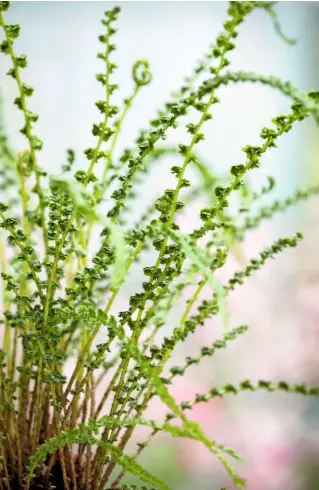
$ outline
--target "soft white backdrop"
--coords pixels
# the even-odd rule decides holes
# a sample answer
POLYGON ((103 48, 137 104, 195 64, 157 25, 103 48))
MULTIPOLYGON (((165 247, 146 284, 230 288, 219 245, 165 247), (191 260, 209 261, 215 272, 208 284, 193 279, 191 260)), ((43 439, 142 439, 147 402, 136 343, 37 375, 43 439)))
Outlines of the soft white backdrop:
MULTIPOLYGON (((38 136, 44 140, 44 149, 39 155, 39 163, 49 171, 58 173, 68 147, 75 148, 78 158, 77 165, 84 166, 87 162, 80 152, 91 144, 91 125, 100 118, 93 102, 101 98, 101 88, 94 76, 104 66, 95 57, 100 48, 97 36, 104 31, 100 19, 105 9, 114 6, 113 2, 14 2, 7 16, 9 22, 22 24, 22 33, 16 44, 19 52, 28 54, 29 66, 23 73, 24 80, 36 89, 29 106, 41 115, 36 127, 38 136)), ((311 301, 311 324, 317 326, 318 312, 313 306, 319 293, 316 284, 311 289, 312 297, 299 286, 296 264, 305 262, 318 246, 318 239, 314 238, 312 248, 306 246, 268 267, 264 274, 242 288, 240 295, 230 298, 231 314, 235 324, 246 323, 251 324, 251 332, 226 354, 216 356, 216 362, 206 361, 201 372, 191 370, 190 377, 175 388, 175 395, 181 399, 191 399, 195 391, 202 392, 217 384, 249 376, 276 379, 281 376, 295 382, 305 379, 307 372, 305 351, 301 349, 304 331, 309 322, 309 301, 311 301)), ((131 68, 136 58, 147 58, 151 64, 154 82, 141 91, 136 104, 129 114, 119 141, 119 148, 132 144, 141 127, 147 127, 157 108, 167 100, 171 91, 177 89, 218 33, 226 16, 227 2, 118 2, 122 9, 118 25, 120 33, 114 38, 117 46, 114 58, 119 66, 113 77, 122 89, 114 95, 118 103, 132 91, 131 68)), ((267 396, 243 395, 235 406, 231 400, 224 405, 218 401, 196 413, 200 421, 214 436, 242 451, 246 459, 245 468, 251 490, 292 490, 292 459, 300 440, 303 427, 299 419, 303 407, 299 399, 292 397, 271 399, 267 396)), ((310 2, 281 2, 276 9, 286 34, 299 40, 296 46, 286 46, 274 31, 271 19, 262 10, 254 12, 241 27, 237 43, 238 49, 230 54, 231 70, 246 70, 279 76, 306 90, 315 88, 317 57, 315 47, 318 5, 310 2)), ((248 84, 239 86, 223 88, 218 92, 222 103, 213 107, 214 119, 206 125, 207 138, 198 148, 201 155, 219 172, 225 172, 232 164, 243 163, 242 145, 258 144, 260 128, 269 124, 270 119, 289 108, 289 101, 271 89, 248 84)), ((275 174, 278 184, 277 195, 284 195, 307 181, 307 170, 315 156, 309 150, 314 123, 310 121, 300 125, 282 139, 278 150, 272 152, 263 159, 264 165, 253 177, 257 187, 264 183, 266 175, 275 174)), ((185 444, 178 446, 178 452, 160 458, 160 445, 148 462, 172 480, 174 490, 194 488, 196 481, 202 490, 213 490, 211 457, 185 444), (171 474, 170 457, 182 468, 177 482, 171 474)), ((0 83, 5 99, 6 126, 13 146, 18 150, 26 144, 17 130, 22 126, 21 115, 10 103, 17 95, 15 82, 5 75, 10 66, 10 60, 2 55, 0 59, 0 83)), ((247 255, 254 254, 274 238, 299 229, 306 216, 304 207, 302 212, 293 212, 288 219, 280 219, 250 237, 247 243, 247 255)), ((152 171, 139 197, 138 208, 142 209, 152 196, 168 184, 167 165, 161 164, 152 171)), ((184 349, 197 348, 211 340, 213 323, 209 323, 198 338, 184 349)), ((186 140, 182 126, 169 135, 169 141, 177 143, 186 140)), ((195 213, 191 211, 183 220, 193 225, 195 213)), ((134 277, 128 287, 127 294, 135 287, 134 277)), ((306 487, 301 485, 300 490, 314 490, 319 487, 306 487)), ((185 350, 177 352, 180 357, 185 355, 185 350)))

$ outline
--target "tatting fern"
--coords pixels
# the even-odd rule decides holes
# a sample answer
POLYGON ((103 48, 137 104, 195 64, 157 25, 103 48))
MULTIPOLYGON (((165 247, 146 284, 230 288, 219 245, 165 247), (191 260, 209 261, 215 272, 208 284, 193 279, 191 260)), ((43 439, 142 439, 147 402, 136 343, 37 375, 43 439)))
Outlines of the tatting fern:
POLYGON ((222 32, 176 93, 157 113, 147 129, 140 131, 132 148, 124 148, 117 159, 114 154, 127 114, 141 92, 153 80, 148 60, 138 59, 132 67, 133 90, 119 107, 113 103, 113 94, 117 89, 114 60, 116 24, 120 9, 116 7, 106 11, 102 20, 101 50, 98 54, 102 68, 96 79, 103 86, 104 98, 95 102, 101 117, 92 126, 96 146, 84 150, 88 163, 86 168, 75 171, 76 153, 69 148, 60 175, 49 176, 40 165, 42 142, 36 134, 37 114, 31 111, 33 88, 23 81, 23 71, 27 66, 27 56, 15 53, 15 41, 19 36, 21 26, 8 24, 5 17, 10 2, 0 2, 0 23, 3 34, 0 51, 12 61, 8 74, 16 81, 18 94, 13 103, 23 115, 24 123, 20 131, 26 138, 26 148, 17 153, 10 148, 1 119, 0 138, 0 228, 0 249, 2 288, 0 371, 0 490, 55 488, 93 490, 113 489, 146 490, 145 486, 120 486, 123 475, 130 472, 152 488, 169 489, 169 485, 138 464, 137 458, 161 431, 175 437, 194 439, 204 445, 222 464, 236 488, 245 488, 245 482, 231 462, 241 459, 235 450, 207 437, 198 423, 190 422, 187 415, 194 405, 249 390, 280 391, 318 397, 319 388, 285 381, 278 382, 245 380, 237 385, 227 384, 178 404, 169 391, 174 378, 184 375, 188 368, 224 349, 247 331, 247 325, 229 327, 227 295, 286 248, 296 247, 303 236, 299 233, 267 244, 257 257, 251 259, 223 284, 214 276, 227 262, 231 251, 242 242, 247 232, 264 221, 319 192, 319 185, 297 190, 289 197, 266 206, 256 204, 276 186, 272 176, 260 190, 250 189, 245 175, 261 166, 263 155, 276 147, 283 135, 309 116, 319 123, 319 91, 302 92, 290 83, 275 77, 229 70, 237 36, 247 16, 260 9, 270 16, 276 31, 285 42, 295 43, 283 34, 272 2, 230 2, 222 32), (197 155, 197 146, 205 137, 204 128, 213 115, 214 104, 219 103, 218 91, 221 86, 248 82, 266 84, 291 99, 290 112, 275 117, 260 131, 260 146, 245 145, 241 163, 231 166, 227 175, 219 175, 197 155), (181 160, 170 168, 177 185, 157 196, 139 216, 133 216, 134 227, 127 224, 137 191, 151 168, 163 157, 181 160), (216 314, 221 316, 224 328, 219 338, 179 365, 165 369, 176 347, 216 314), (149 260, 148 249, 156 251, 156 261, 143 266, 145 281, 130 298, 127 310, 115 314, 114 305, 132 266, 149 260), (205 207, 200 211, 196 228, 186 235, 179 227, 177 217, 188 209, 200 194, 205 200, 205 207), (187 299, 182 316, 162 341, 158 339, 173 305, 185 303, 182 297, 188 285, 195 285, 194 291, 187 299), (190 112, 193 121, 186 124, 188 139, 176 147, 162 145, 168 130, 182 124, 190 112), (163 423, 143 418, 144 411, 153 397, 158 397, 167 409, 163 423), (135 454, 126 454, 126 447, 136 428, 141 426, 149 428, 149 437, 138 444, 135 454), (92 252, 92 233, 101 228, 98 252, 92 252), (97 390, 109 372, 113 376, 98 401, 97 390), (200 293, 207 284, 211 289, 211 296, 198 304, 200 293), (74 370, 67 376, 65 362, 75 357, 74 370), (187 177, 190 167, 199 175, 195 184, 187 177), (96 345, 97 334, 103 331, 104 343, 96 345), (238 207, 230 203, 230 196, 236 196, 238 207), (113 472, 118 466, 121 470, 116 477, 113 472))

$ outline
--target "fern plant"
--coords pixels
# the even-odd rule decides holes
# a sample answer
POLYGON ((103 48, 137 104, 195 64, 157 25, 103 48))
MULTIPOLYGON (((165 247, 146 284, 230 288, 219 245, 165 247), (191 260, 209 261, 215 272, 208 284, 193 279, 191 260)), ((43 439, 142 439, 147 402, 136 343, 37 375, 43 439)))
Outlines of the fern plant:
POLYGON ((33 88, 24 82, 23 70, 27 65, 27 56, 16 53, 14 45, 21 26, 8 24, 5 17, 10 2, 0 2, 0 22, 3 34, 0 50, 12 61, 8 74, 16 81, 18 93, 14 103, 23 115, 24 124, 20 131, 26 137, 26 148, 16 154, 10 147, 1 121, 0 147, 1 163, 1 201, 0 205, 2 298, 0 368, 0 490, 50 488, 98 490, 120 488, 122 476, 130 472, 152 488, 169 489, 168 484, 139 465, 137 458, 160 432, 200 441, 224 467, 236 488, 244 488, 245 484, 230 460, 240 459, 235 450, 207 437, 198 423, 189 420, 188 411, 196 404, 246 390, 284 391, 317 397, 319 388, 280 382, 243 380, 239 385, 214 386, 209 393, 197 394, 195 399, 178 404, 170 393, 170 385, 191 366, 199 364, 204 357, 211 356, 247 331, 247 325, 228 326, 227 295, 268 261, 287 248, 295 247, 302 238, 300 233, 282 238, 267 246, 223 284, 214 276, 227 263, 230 252, 242 242, 248 230, 258 227, 262 221, 319 192, 319 186, 299 189, 290 197, 267 206, 258 205, 259 200, 276 186, 273 178, 259 191, 253 191, 247 183, 247 174, 260 166, 265 153, 275 148, 283 135, 309 116, 319 122, 319 92, 314 90, 305 94, 281 79, 252 73, 227 71, 239 32, 247 16, 257 9, 263 9, 273 20, 275 29, 286 42, 293 43, 282 32, 272 2, 230 2, 222 32, 180 88, 158 112, 147 129, 140 132, 134 146, 122 149, 120 158, 113 157, 117 142, 128 112, 142 89, 153 80, 148 60, 137 60, 132 69, 133 90, 118 108, 113 102, 113 94, 117 89, 114 39, 119 7, 106 11, 102 21, 101 50, 98 54, 102 68, 96 79, 104 88, 104 98, 95 102, 101 117, 92 125, 95 146, 84 150, 88 163, 86 168, 75 170, 76 156, 72 149, 67 149, 67 159, 59 175, 47 175, 40 165, 42 142, 36 135, 37 114, 30 109, 33 88), (248 82, 267 84, 292 99, 288 114, 276 115, 260 133, 260 146, 244 146, 242 162, 231 166, 227 177, 219 177, 197 154, 198 145, 205 137, 204 131, 213 115, 220 85, 248 82), (172 166, 171 171, 176 178, 176 185, 157 197, 131 227, 128 222, 138 187, 150 168, 164 156, 178 155, 181 164, 172 166), (220 315, 224 324, 220 339, 201 349, 196 356, 186 358, 183 364, 166 369, 176 347, 214 315, 220 315), (145 280, 130 299, 126 310, 116 313, 114 305, 132 267, 136 264, 143 268, 145 280), (181 211, 186 212, 199 195, 204 196, 206 203, 199 213, 197 227, 190 233, 183 232, 177 221, 181 211), (161 145, 168 131, 187 120, 188 138, 177 147, 161 145), (153 397, 158 397, 168 412, 162 421, 146 419, 144 413, 153 397), (150 436, 139 443, 135 454, 127 454, 127 445, 138 426, 149 428, 150 436), (184 305, 184 312, 175 326, 167 322, 168 314, 176 303, 184 305), (198 298, 205 285, 211 286, 211 297, 200 302, 198 298), (198 172, 200 183, 193 184, 187 177, 190 167, 198 172), (107 374, 112 376, 100 398, 96 394, 107 374), (92 235, 100 229, 99 248, 95 251, 92 235), (196 286, 186 301, 183 296, 188 285, 196 286), (76 361, 70 374, 65 368, 68 359, 76 361), (97 335, 102 333, 104 342, 97 345, 97 335), (169 334, 163 338, 163 326, 168 326, 169 334), (149 250, 155 251, 155 260, 150 259, 149 250))

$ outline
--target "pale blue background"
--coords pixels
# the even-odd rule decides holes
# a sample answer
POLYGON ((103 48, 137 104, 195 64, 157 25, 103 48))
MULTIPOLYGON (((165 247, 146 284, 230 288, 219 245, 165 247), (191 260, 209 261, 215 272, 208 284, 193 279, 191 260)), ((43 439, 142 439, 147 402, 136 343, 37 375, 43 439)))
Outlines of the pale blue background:
MULTIPOLYGON (((102 63, 95 56, 100 47, 96 36, 104 30, 99 20, 105 9, 114 6, 113 2, 14 2, 7 16, 8 21, 22 23, 22 33, 16 44, 17 50, 28 53, 29 67, 23 71, 23 79, 37 88, 29 106, 41 114, 36 133, 46 142, 40 157, 40 164, 53 172, 63 163, 67 146, 77 150, 81 166, 86 164, 80 151, 91 144, 91 124, 100 117, 93 103, 101 96, 101 88, 95 80, 95 74, 102 69, 102 63)), ((181 81, 189 72, 219 31, 226 14, 227 2, 119 2, 122 11, 118 25, 120 33, 116 38, 117 49, 115 57, 119 67, 114 76, 121 88, 115 97, 118 102, 132 91, 131 66, 135 59, 141 57, 149 59, 153 73, 153 83, 139 95, 138 105, 130 113, 119 144, 131 144, 139 127, 146 127, 156 108, 166 100, 171 90, 179 87, 181 81)), ((240 29, 237 50, 231 54, 232 70, 251 70, 292 80, 295 84, 305 90, 313 88, 317 69, 314 28, 319 5, 315 2, 280 2, 277 9, 285 34, 300 39, 296 47, 286 46, 274 32, 270 17, 260 10, 254 12, 240 29)), ((269 123, 270 118, 288 109, 288 99, 266 87, 257 87, 249 84, 220 90, 222 104, 214 107, 214 121, 209 124, 209 135, 200 148, 201 154, 223 170, 243 159, 241 148, 244 144, 258 142, 260 128, 269 123)), ((303 124, 282 140, 280 150, 268 157, 266 174, 273 172, 280 178, 279 186, 285 192, 301 178, 301 155, 303 155, 302 168, 308 163, 304 161, 304 149, 307 142, 307 124, 303 124)), ((5 74, 10 65, 8 57, 1 56, 0 83, 5 93, 7 125, 13 144, 17 149, 25 144, 23 138, 17 132, 22 118, 18 111, 10 107, 10 102, 16 95, 16 85, 5 74)), ((171 137, 171 141, 180 142, 185 132, 180 128, 171 137)), ((263 170, 260 174, 261 183, 264 179, 263 170)))
MULTIPOLYGON (((73 147, 77 153, 79 166, 88 164, 80 151, 91 145, 91 126, 100 118, 93 102, 103 97, 101 87, 95 80, 95 74, 103 69, 103 64, 95 58, 101 47, 96 37, 104 31, 100 21, 104 10, 118 4, 122 9, 118 25, 120 33, 114 38, 118 48, 113 57, 119 66, 113 79, 122 89, 114 95, 117 103, 132 92, 131 68, 136 58, 146 58, 150 61, 153 74, 153 83, 141 91, 137 103, 130 112, 119 141, 119 148, 132 144, 141 127, 147 127, 157 108, 167 100, 172 89, 176 89, 219 32, 226 17, 227 2, 192 2, 54 2, 14 2, 6 17, 9 22, 22 24, 22 33, 16 44, 17 52, 28 53, 29 67, 22 72, 23 80, 35 87, 35 94, 30 100, 30 108, 41 114, 35 132, 44 142, 44 149, 39 154, 39 163, 50 172, 57 172, 64 161, 66 148, 73 147)), ((318 54, 319 36, 319 13, 318 2, 280 2, 277 9, 285 34, 299 39, 297 46, 286 46, 274 31, 271 19, 261 10, 253 13, 241 28, 237 43, 239 48, 230 54, 231 70, 246 70, 275 75, 291 81, 305 91, 319 86, 318 54)), ((269 124, 271 118, 289 109, 289 102, 285 97, 269 88, 247 84, 223 88, 218 92, 222 103, 213 107, 214 119, 206 125, 206 140, 198 147, 201 154, 218 172, 224 172, 233 164, 243 163, 242 145, 258 144, 260 128, 269 124)), ((314 121, 306 121, 280 140, 279 149, 265 155, 263 167, 253 175, 257 187, 264 183, 267 175, 272 174, 277 177, 278 185, 277 194, 283 195, 293 191, 299 185, 309 183, 309 169, 318 161, 312 149, 314 121)), ((6 123, 11 142, 16 151, 27 144, 17 130, 22 126, 21 113, 10 105, 17 94, 15 81, 4 75, 10 67, 10 59, 2 55, 0 59, 0 82, 5 98, 6 123)), ((159 460, 166 460, 163 472, 175 490, 198 488, 202 490, 212 490, 212 482, 203 475, 199 481, 183 481, 181 471, 177 482, 174 475, 176 454, 158 454, 159 447, 149 454, 155 467, 159 460)), ((139 197, 140 209, 163 187, 167 187, 168 178, 167 165, 159 165, 152 173, 139 197)), ((168 142, 178 143, 186 139, 182 124, 176 131, 169 134, 168 142)), ((314 486, 300 490, 316 490, 314 486)))

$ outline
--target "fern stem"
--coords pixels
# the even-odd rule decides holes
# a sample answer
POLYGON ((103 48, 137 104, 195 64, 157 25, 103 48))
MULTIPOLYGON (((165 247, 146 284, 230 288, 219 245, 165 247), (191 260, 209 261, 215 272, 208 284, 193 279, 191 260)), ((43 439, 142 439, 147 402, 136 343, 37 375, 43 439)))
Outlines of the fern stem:
POLYGON ((0 24, 2 27, 5 34, 8 45, 8 49, 14 70, 15 78, 18 86, 21 105, 25 123, 25 133, 29 143, 29 149, 32 161, 35 169, 36 181, 36 189, 39 199, 39 205, 41 220, 41 228, 43 232, 43 236, 45 247, 47 247, 47 235, 45 213, 45 205, 43 193, 41 185, 40 176, 41 173, 37 163, 36 153, 34 148, 33 137, 31 133, 31 126, 29 117, 27 117, 28 109, 27 110, 26 100, 19 68, 13 48, 12 41, 8 33, 7 27, 4 20, 2 12, 0 10, 0 24))

